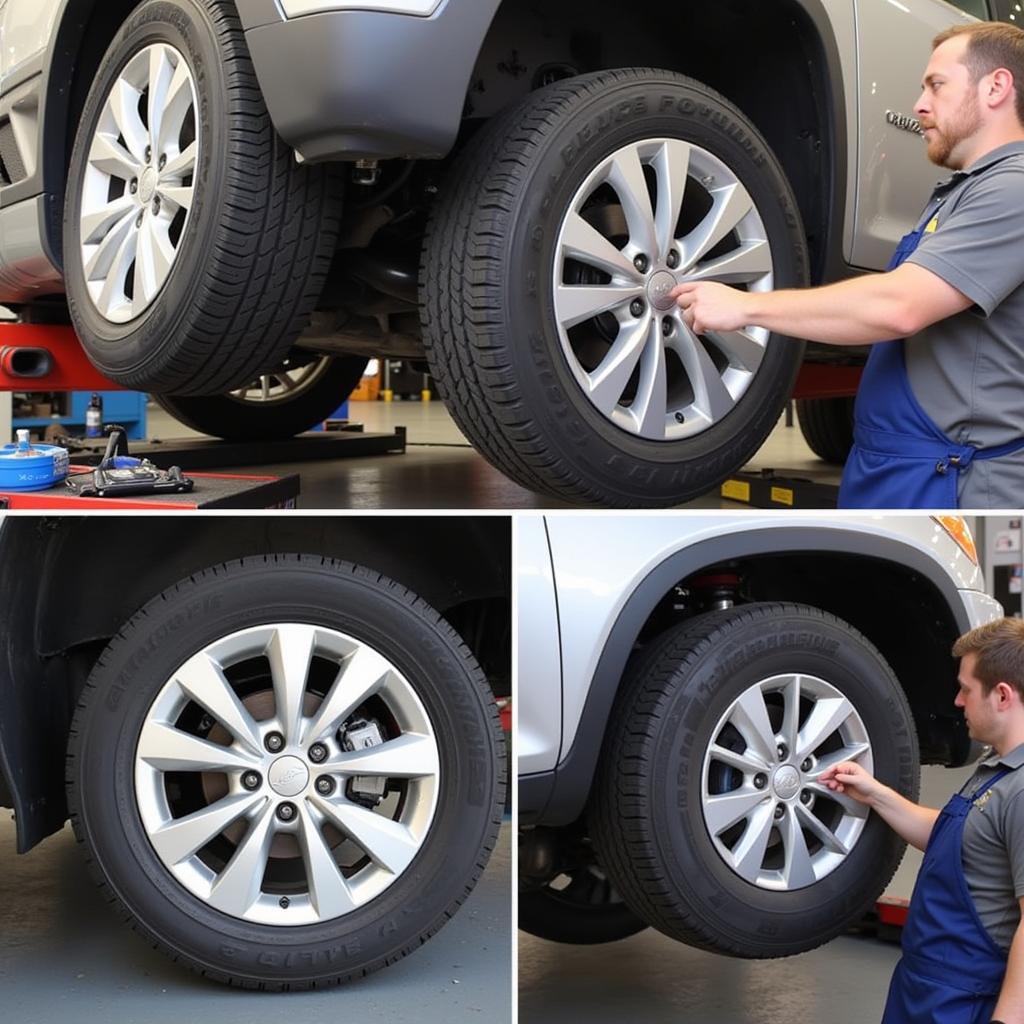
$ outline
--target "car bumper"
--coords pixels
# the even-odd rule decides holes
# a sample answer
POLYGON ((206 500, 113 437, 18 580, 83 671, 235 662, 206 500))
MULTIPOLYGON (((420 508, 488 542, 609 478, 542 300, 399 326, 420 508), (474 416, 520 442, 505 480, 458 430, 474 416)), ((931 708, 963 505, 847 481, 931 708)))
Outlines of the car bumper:
POLYGON ((443 158, 457 137, 470 78, 480 47, 501 0, 447 0, 429 17, 380 10, 330 10, 248 27, 246 37, 270 115, 279 134, 307 161, 408 157, 443 158))

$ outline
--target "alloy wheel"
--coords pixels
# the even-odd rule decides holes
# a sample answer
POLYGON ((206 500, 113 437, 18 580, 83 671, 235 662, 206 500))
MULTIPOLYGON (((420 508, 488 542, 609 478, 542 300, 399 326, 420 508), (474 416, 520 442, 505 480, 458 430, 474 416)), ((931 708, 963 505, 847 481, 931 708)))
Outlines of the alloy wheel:
POLYGON ((855 707, 834 685, 812 675, 789 674, 770 677, 751 686, 730 705, 715 726, 702 768, 702 806, 704 821, 717 853, 738 876, 762 889, 793 891, 816 883, 838 867, 852 851, 865 827, 869 808, 846 795, 833 792, 819 781, 827 767, 845 760, 855 760, 870 772, 874 767, 867 729, 855 707))
POLYGON ((757 327, 695 335, 668 294, 678 282, 717 281, 764 292, 774 287, 773 261, 765 225, 747 190, 726 164, 708 151, 678 139, 659 138, 626 145, 606 158, 577 190, 560 227, 555 250, 553 308, 562 349, 574 377, 593 407, 618 427, 649 441, 674 441, 700 434, 723 419, 741 400, 761 366, 770 332, 757 327))
POLYGON ((427 713, 408 680, 380 652, 348 635, 320 626, 284 622, 246 629, 217 640, 189 658, 162 687, 147 714, 137 742, 134 786, 140 816, 154 850, 165 867, 195 898, 232 917, 270 925, 308 925, 344 916, 374 899, 406 871, 426 839, 436 808, 440 769, 437 739, 427 713))

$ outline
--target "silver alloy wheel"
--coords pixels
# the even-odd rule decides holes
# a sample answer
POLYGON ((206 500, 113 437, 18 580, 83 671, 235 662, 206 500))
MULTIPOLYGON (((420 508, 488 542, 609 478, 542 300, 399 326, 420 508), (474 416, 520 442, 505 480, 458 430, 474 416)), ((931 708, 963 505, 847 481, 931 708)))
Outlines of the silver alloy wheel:
MULTIPOLYGON (((326 372, 333 360, 333 356, 325 356, 297 367, 289 367, 286 363, 273 371, 261 375, 257 380, 229 393, 229 397, 238 402, 262 406, 292 401, 316 385, 326 372)), ((338 405, 342 404, 345 398, 339 398, 338 405)))
POLYGON ((189 658, 163 686, 146 715, 136 751, 134 785, 140 816, 157 857, 187 890, 212 907, 235 918, 271 925, 307 925, 344 916, 379 895, 408 868, 428 834, 438 798, 439 750, 431 722, 415 691, 395 666, 372 647, 338 631, 301 623, 277 623, 242 630, 216 641, 189 658), (372 700, 389 725, 383 731, 352 715, 372 700), (314 677, 332 681, 319 696, 306 685, 314 677), (259 717, 249 709, 259 705, 268 713, 259 717))
POLYGON ((765 226, 750 196, 735 174, 711 152, 677 139, 658 138, 627 145, 605 159, 577 190, 559 229, 555 252, 553 302, 561 346, 575 378, 590 402, 617 427, 648 440, 673 441, 700 434, 727 415, 747 391, 763 360, 770 332, 757 327, 697 336, 688 328, 668 293, 677 283, 709 280, 744 286, 755 292, 774 288, 773 263, 765 226))
POLYGON ((716 849, 730 868, 746 881, 764 889, 791 891, 815 884, 840 865, 851 852, 866 825, 868 809, 848 796, 834 793, 818 781, 824 769, 843 760, 855 760, 872 772, 873 763, 869 738, 862 719, 848 699, 830 683, 810 675, 788 674, 770 677, 751 686, 731 704, 715 726, 702 769, 702 807, 705 824, 716 849))
POLYGON ((165 284, 177 258, 193 201, 194 179, 199 162, 199 110, 193 75, 183 55, 171 45, 161 43, 147 46, 128 61, 105 100, 90 147, 81 189, 80 250, 88 292, 99 314, 109 322, 121 324, 140 316, 153 302, 165 284))

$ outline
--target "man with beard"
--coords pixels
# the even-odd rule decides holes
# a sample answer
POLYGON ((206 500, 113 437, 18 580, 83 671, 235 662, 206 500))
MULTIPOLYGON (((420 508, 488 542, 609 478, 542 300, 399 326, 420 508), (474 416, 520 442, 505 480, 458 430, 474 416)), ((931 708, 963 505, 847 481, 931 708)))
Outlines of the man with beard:
POLYGON ((1024 621, 1007 617, 981 626, 959 638, 951 653, 961 658, 956 706, 962 709, 970 738, 992 747, 968 783, 940 810, 917 805, 877 780, 854 760, 828 766, 819 776, 822 786, 868 806, 910 844, 924 851, 902 936, 903 955, 892 977, 882 1024, 1017 1024, 1024 1021, 1024 834, 1024 668, 1024 621))
POLYGON ((845 508, 1019 508, 1024 502, 1024 31, 1006 24, 984 23, 952 28, 936 37, 916 108, 931 161, 955 173, 937 186, 914 231, 901 241, 888 271, 817 288, 755 293, 711 282, 680 283, 672 292, 693 332, 738 330, 750 326, 834 345, 872 345, 856 402, 854 444, 844 471, 838 504, 845 508))

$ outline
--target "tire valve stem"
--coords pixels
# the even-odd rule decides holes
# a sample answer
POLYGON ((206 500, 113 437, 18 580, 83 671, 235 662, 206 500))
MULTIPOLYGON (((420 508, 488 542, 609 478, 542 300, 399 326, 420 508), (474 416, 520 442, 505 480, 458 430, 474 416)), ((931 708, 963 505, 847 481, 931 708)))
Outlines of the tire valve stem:
POLYGON ((286 896, 282 896, 279 901, 279 906, 283 909, 287 909, 290 905, 290 899, 286 896))

